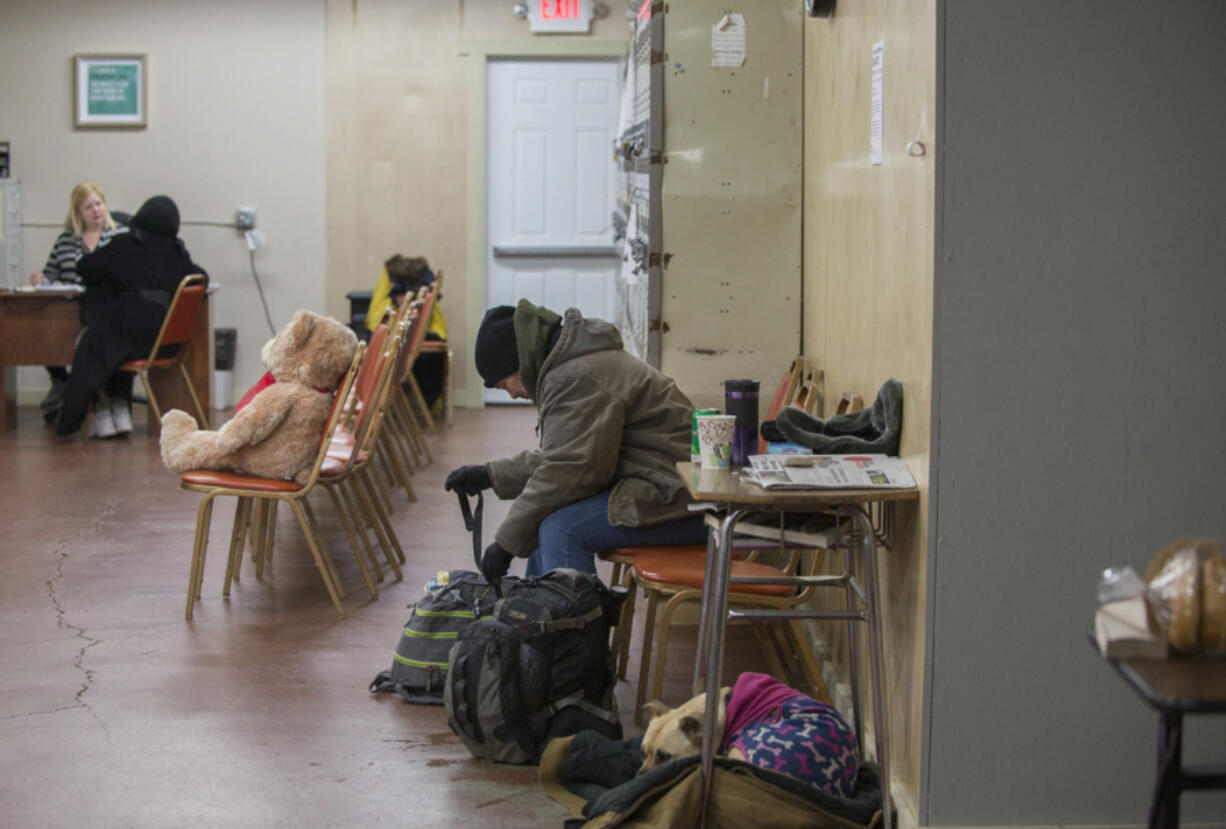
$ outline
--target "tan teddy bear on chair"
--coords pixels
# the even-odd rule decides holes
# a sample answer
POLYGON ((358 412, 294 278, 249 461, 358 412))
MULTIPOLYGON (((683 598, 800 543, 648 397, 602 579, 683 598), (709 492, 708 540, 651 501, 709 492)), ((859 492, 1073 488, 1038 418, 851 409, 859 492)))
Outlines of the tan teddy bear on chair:
POLYGON ((291 480, 306 483, 318 453, 320 438, 330 410, 332 393, 348 369, 359 343, 352 329, 331 318, 302 310, 262 348, 261 358, 276 382, 262 389, 221 428, 214 431, 198 431, 195 419, 184 411, 171 410, 163 417, 160 443, 163 462, 167 468, 179 474, 194 469, 222 470, 253 476, 291 480))

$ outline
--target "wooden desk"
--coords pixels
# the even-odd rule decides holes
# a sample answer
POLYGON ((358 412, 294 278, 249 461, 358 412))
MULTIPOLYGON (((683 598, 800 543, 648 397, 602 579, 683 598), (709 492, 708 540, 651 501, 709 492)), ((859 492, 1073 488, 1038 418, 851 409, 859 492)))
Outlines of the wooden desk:
MULTIPOLYGON (((13 291, 0 289, 0 391, 4 404, 0 411, 0 432, 15 426, 17 401, 16 365, 71 365, 77 337, 82 329, 79 319, 78 303, 79 291, 13 291)), ((216 289, 210 288, 197 320, 191 343, 185 356, 185 364, 206 411, 211 408, 212 360, 211 293, 216 289)), ((162 409, 179 408, 194 414, 195 408, 178 372, 154 371, 149 374, 162 409)), ((159 431, 156 421, 150 415, 148 433, 155 436, 159 431)))
MULTIPOLYGON (((862 622, 867 626, 875 744, 883 797, 882 815, 885 829, 891 828, 888 762, 876 552, 881 537, 864 507, 868 504, 890 505, 899 501, 918 500, 918 489, 826 490, 769 490, 741 480, 738 469, 710 471, 692 463, 677 463, 677 469, 695 501, 723 504, 725 516, 711 527, 701 606, 693 692, 706 691, 708 701, 717 699, 722 676, 724 623, 730 618, 778 618, 782 612, 790 618, 836 619, 847 621, 854 727, 859 745, 863 747, 857 627, 862 622), (740 520, 753 512, 806 513, 835 511, 849 520, 861 542, 859 548, 863 587, 854 574, 853 550, 849 544, 839 543, 844 555, 844 575, 834 578, 820 576, 809 578, 730 578, 731 540, 740 520), (846 591, 847 611, 737 611, 728 613, 728 595, 730 583, 802 583, 841 585, 846 591)), ((704 816, 713 765, 716 706, 706 706, 701 757, 704 780, 704 816)))
MULTIPOLYGON (((1226 713, 1226 659, 1176 657, 1165 660, 1108 660, 1130 688, 1159 714, 1157 773, 1147 825, 1155 829, 1179 826, 1179 798, 1183 790, 1226 789, 1226 765, 1185 767, 1182 762, 1182 728, 1184 714, 1207 713, 1226 713)), ((1097 651, 1097 644, 1091 631, 1090 641, 1097 651)))

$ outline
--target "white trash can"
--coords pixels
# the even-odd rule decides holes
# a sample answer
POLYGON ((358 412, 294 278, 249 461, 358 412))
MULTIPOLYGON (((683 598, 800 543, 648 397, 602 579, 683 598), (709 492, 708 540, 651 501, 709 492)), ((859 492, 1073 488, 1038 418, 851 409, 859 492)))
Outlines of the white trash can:
POLYGON ((213 377, 213 408, 218 411, 229 409, 232 405, 232 392, 233 372, 226 370, 215 370, 213 377))

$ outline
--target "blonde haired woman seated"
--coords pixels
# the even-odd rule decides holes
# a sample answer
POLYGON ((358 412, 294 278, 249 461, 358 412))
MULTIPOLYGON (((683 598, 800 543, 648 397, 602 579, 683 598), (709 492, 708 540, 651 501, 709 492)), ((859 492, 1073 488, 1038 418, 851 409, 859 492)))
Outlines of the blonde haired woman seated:
MULTIPOLYGON (((82 281, 75 268, 79 259, 110 239, 120 228, 108 208, 105 196, 99 185, 91 181, 83 181, 73 188, 70 195, 70 207, 61 232, 55 241, 43 269, 30 274, 31 285, 49 285, 80 286, 82 281)), ((51 389, 40 405, 45 419, 52 423, 58 414, 68 373, 64 366, 48 366, 47 370, 51 378, 51 389)))

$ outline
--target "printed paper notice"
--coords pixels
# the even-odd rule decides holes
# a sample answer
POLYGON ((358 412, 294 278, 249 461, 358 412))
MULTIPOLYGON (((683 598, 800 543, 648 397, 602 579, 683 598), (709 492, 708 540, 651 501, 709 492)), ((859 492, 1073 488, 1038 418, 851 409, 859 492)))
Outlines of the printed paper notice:
POLYGON ((872 165, 881 165, 883 161, 883 64, 884 40, 875 43, 872 48, 872 80, 871 103, 870 148, 870 161, 872 165))
POLYGON ((712 67, 738 67, 743 65, 746 51, 746 26, 743 14, 726 13, 712 28, 712 67))

